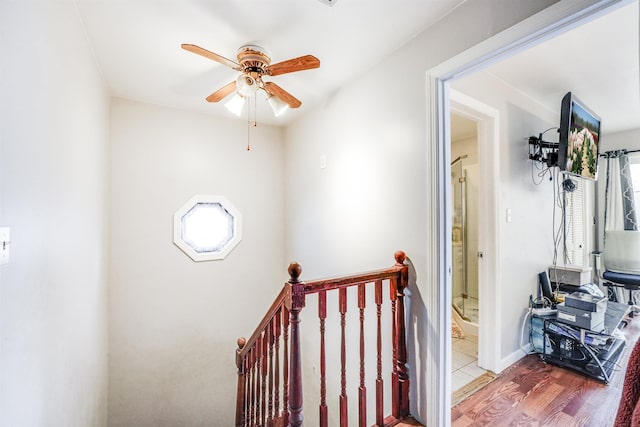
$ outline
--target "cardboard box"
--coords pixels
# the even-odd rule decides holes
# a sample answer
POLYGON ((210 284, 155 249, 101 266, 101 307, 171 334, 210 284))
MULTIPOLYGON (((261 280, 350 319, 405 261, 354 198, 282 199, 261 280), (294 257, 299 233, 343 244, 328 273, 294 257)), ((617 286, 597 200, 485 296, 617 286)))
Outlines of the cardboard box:
POLYGON ((579 292, 575 292, 565 296, 565 306, 579 309, 587 311, 598 312, 602 312, 606 311, 607 301, 607 297, 600 297, 596 296, 586 293, 579 292))
POLYGON ((604 329, 605 311, 591 311, 583 310, 572 307, 566 306, 566 304, 557 304, 557 320, 570 325, 596 332, 602 332, 604 329))
POLYGON ((591 267, 583 267, 567 265, 568 266, 558 266, 550 266, 548 270, 548 275, 551 282, 559 284, 564 284, 578 286, 592 282, 591 273, 591 267))

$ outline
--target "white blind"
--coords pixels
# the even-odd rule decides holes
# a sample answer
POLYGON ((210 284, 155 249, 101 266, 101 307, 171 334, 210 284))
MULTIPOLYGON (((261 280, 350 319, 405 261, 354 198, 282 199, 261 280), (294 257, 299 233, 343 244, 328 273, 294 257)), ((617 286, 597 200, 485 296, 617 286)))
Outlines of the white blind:
POLYGON ((582 179, 574 180, 577 188, 572 192, 566 192, 566 214, 565 221, 566 249, 567 263, 579 266, 585 266, 586 236, 586 219, 585 186, 582 179))

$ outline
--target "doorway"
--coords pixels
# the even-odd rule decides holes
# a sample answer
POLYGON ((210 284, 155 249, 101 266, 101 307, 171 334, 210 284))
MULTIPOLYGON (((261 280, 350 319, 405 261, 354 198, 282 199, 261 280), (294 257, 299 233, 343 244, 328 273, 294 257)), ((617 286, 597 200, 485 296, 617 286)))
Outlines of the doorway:
MULTIPOLYGON (((462 301, 465 306, 462 316, 461 326, 468 331, 470 335, 477 337, 477 366, 485 371, 500 372, 501 364, 499 349, 502 341, 495 331, 501 329, 501 320, 496 307, 500 307, 499 276, 499 264, 498 219, 499 169, 498 156, 500 141, 500 115, 499 111, 466 95, 451 89, 449 93, 449 109, 456 122, 450 121, 452 130, 466 123, 467 128, 466 135, 462 134, 450 138, 449 150, 454 163, 458 157, 462 157, 462 169, 465 176, 466 208, 466 248, 462 253, 466 255, 466 299, 451 292, 451 317, 457 316, 457 312, 453 307, 462 301)), ((455 279, 455 254, 457 250, 454 245, 455 221, 452 214, 451 230, 452 238, 451 250, 452 284, 455 279)), ((450 166, 450 173, 454 171, 455 166, 450 166)))
POLYGON ((451 129, 451 173, 451 222, 452 272, 451 276, 452 308, 452 349, 451 364, 452 404, 459 400, 457 396, 466 390, 472 392, 471 383, 484 375, 486 371, 478 366, 479 287, 478 262, 479 188, 478 137, 476 121, 452 112, 450 117, 451 129))

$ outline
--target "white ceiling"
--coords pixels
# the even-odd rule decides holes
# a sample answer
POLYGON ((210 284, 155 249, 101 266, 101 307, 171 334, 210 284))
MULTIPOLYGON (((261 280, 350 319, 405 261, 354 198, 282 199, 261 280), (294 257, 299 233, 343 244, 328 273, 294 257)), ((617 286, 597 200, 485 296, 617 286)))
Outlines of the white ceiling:
POLYGON ((570 91, 602 118, 602 134, 640 128, 640 61, 638 0, 563 34, 483 70, 509 83, 513 87, 539 102, 559 115, 561 100, 565 93, 570 91))
POLYGON ((340 86, 362 74, 466 0, 338 0, 331 6, 320 0, 191 0, 184 1, 136 0, 75 0, 77 4, 96 57, 113 95, 154 104, 232 117, 221 103, 211 104, 205 101, 205 97, 234 79, 239 74, 226 66, 181 49, 181 43, 195 44, 233 60, 239 47, 248 43, 260 45, 270 51, 273 63, 308 54, 316 56, 322 62, 319 68, 269 78, 303 102, 303 106, 276 119, 266 104, 264 93, 260 93, 257 102, 257 120, 262 123, 284 125, 323 100, 340 86))
MULTIPOLYGON (((257 102, 257 120, 262 123, 285 125, 325 99, 339 87, 362 74, 466 0, 336 0, 331 7, 322 0, 190 0, 185 1, 151 0, 75 0, 84 23, 98 62, 113 95, 149 103, 235 118, 220 104, 207 103, 204 98, 236 77, 238 73, 225 66, 181 49, 181 43, 192 43, 234 60, 237 49, 247 43, 257 44, 270 50, 273 63, 308 54, 318 57, 322 63, 320 68, 270 78, 303 102, 301 107, 275 119, 261 92, 257 102)), ((557 112, 563 94, 570 90, 603 118, 603 133, 640 127, 640 102, 638 46, 638 1, 490 67, 487 71, 557 112)))

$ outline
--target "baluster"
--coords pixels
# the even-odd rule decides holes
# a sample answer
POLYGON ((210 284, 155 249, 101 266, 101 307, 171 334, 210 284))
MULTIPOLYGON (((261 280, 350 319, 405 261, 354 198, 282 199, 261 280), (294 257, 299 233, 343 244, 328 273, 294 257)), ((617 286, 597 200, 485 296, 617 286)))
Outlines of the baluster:
POLYGON ((376 391, 376 426, 381 427, 384 425, 384 394, 382 372, 382 329, 381 316, 382 312, 381 308, 382 302, 382 281, 378 279, 375 283, 375 298, 377 322, 377 368, 376 391))
POLYGON ((247 357, 248 376, 247 385, 247 395, 246 412, 246 416, 245 425, 250 426, 252 423, 251 417, 252 405, 252 385, 253 367, 251 362, 252 352, 253 351, 249 350, 247 357))
POLYGON ((325 344, 325 321, 327 316, 326 305, 326 291, 322 290, 318 295, 318 314, 320 321, 320 404, 319 409, 320 427, 328 427, 328 408, 326 402, 326 367, 325 344))
POLYGON ((261 359, 262 337, 263 336, 259 335, 256 341, 255 354, 255 364, 254 393, 255 416, 254 425, 260 425, 260 420, 261 408, 260 404, 261 388, 260 390, 261 380, 260 382, 261 374, 260 368, 261 366, 261 359))
POLYGON ((251 396, 250 392, 251 388, 250 389, 251 379, 251 369, 250 358, 251 354, 250 349, 246 354, 245 361, 246 373, 245 390, 246 388, 245 394, 245 398, 244 421, 243 425, 246 426, 250 424, 250 408, 251 396))
POLYGON ((398 330, 397 335, 398 359, 397 361, 398 383, 399 414, 402 419, 409 415, 409 379, 406 364, 407 357, 406 352, 405 321, 404 298, 404 291, 408 285, 408 267, 404 265, 405 255, 402 251, 395 252, 396 266, 401 268, 400 275, 400 279, 397 287, 398 295, 398 305, 396 325, 398 330))
POLYGON ((339 288, 339 305, 341 334, 341 392, 339 400, 340 404, 340 427, 348 427, 348 401, 346 391, 346 340, 345 329, 346 325, 345 321, 345 317, 347 310, 347 288, 339 288))
POLYGON ((363 283, 358 285, 358 303, 360 323, 360 374, 359 397, 359 427, 367 427, 366 418, 366 397, 365 374, 365 345, 364 322, 365 318, 364 314, 364 310, 366 306, 366 293, 365 284, 363 283))
POLYGON ((269 391, 269 395, 267 417, 267 427, 273 427, 273 406, 274 384, 274 377, 273 379, 274 371, 274 330, 273 332, 275 319, 272 319, 268 326, 268 332, 269 354, 268 358, 269 360, 269 369, 268 373, 269 377, 268 387, 269 391))
POLYGON ((395 277, 390 280, 391 317, 392 327, 392 416, 399 420, 399 404, 398 400, 399 394, 399 385, 397 367, 398 357, 397 334, 396 322, 397 322, 396 308, 397 304, 397 281, 395 277))
POLYGON ((282 310, 280 310, 276 313, 275 320, 275 382, 274 386, 275 392, 274 406, 274 410, 275 418, 279 418, 281 416, 280 409, 280 392, 280 361, 279 361, 281 329, 281 322, 282 310))
POLYGON ((301 273, 301 269, 300 265, 296 263, 292 263, 289 267, 290 281, 289 279, 290 291, 290 300, 291 348, 290 352, 291 356, 290 376, 289 377, 291 394, 289 403, 290 413, 290 423, 291 427, 300 427, 303 423, 303 405, 302 382, 301 352, 300 339, 300 331, 299 327, 300 321, 299 313, 305 305, 305 301, 304 284, 298 280, 301 273))
POLYGON ((283 351, 283 418, 283 426, 289 426, 289 354, 288 347, 289 325, 289 319, 290 315, 288 310, 285 306, 283 309, 283 342, 284 346, 283 351))
POLYGON ((249 386, 250 392, 250 397, 249 401, 250 403, 248 424, 251 426, 255 425, 255 363, 255 342, 250 351, 250 356, 249 354, 250 362, 250 382, 249 386))
POLYGON ((255 425, 259 425, 260 423, 260 368, 262 365, 262 335, 260 335, 256 341, 256 348, 255 346, 256 354, 255 362, 256 366, 255 371, 255 376, 253 385, 254 393, 253 398, 255 407, 256 407, 255 425))
POLYGON ((244 426, 244 410, 246 395, 245 396, 246 388, 246 380, 244 366, 244 359, 241 358, 240 353, 246 344, 246 339, 241 337, 237 341, 238 348, 236 351, 236 364, 238 368, 237 396, 236 407, 236 426, 244 426))
POLYGON ((262 413, 261 399, 262 393, 261 385, 262 369, 262 346, 263 337, 261 333, 256 340, 256 376, 255 381, 256 393, 255 397, 256 411, 255 425, 261 425, 262 413))
POLYGON ((251 403, 251 394, 249 386, 251 379, 250 373, 251 371, 251 366, 249 357, 249 353, 245 354, 244 362, 245 379, 244 384, 244 406, 242 414, 242 426, 249 426, 249 410, 251 403))
POLYGON ((267 406, 267 397, 268 393, 267 389, 268 361, 269 329, 268 325, 265 331, 264 331, 262 343, 262 350, 261 348, 262 356, 261 373, 262 377, 261 388, 261 420, 260 422, 262 426, 266 426, 267 406))

